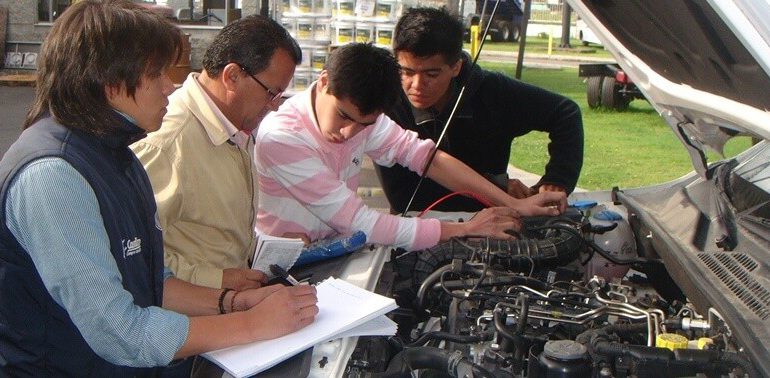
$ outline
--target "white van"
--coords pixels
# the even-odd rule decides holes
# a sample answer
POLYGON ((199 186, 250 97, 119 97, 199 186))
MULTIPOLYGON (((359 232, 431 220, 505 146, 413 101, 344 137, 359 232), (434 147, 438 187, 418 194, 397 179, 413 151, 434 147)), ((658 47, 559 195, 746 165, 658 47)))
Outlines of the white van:
POLYGON ((590 28, 586 24, 581 18, 576 21, 576 26, 577 38, 581 40, 581 41, 584 46, 588 46, 590 44, 602 45, 602 43, 590 28))

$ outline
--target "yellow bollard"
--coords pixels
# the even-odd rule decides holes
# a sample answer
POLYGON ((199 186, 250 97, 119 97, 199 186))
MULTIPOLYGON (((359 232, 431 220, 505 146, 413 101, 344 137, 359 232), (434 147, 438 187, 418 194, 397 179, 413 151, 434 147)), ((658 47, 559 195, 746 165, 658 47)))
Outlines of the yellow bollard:
POLYGON ((470 28, 470 46, 471 58, 475 58, 478 52, 479 46, 479 26, 477 25, 472 25, 470 28))
POLYGON ((550 33, 548 39, 548 44, 547 55, 550 56, 552 55, 553 47, 553 37, 552 33, 550 33))

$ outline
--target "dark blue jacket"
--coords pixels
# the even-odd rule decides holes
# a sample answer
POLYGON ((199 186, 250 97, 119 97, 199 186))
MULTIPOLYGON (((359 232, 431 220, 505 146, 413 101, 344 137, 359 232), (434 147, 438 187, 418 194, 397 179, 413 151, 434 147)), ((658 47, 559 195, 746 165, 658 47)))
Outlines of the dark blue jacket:
MULTIPOLYGON (((462 84, 467 83, 463 99, 439 148, 463 162, 480 174, 497 175, 506 173, 514 138, 524 135, 532 131, 541 131, 549 134, 548 153, 550 157, 543 176, 538 184, 557 184, 566 188, 568 193, 573 191, 577 182, 583 162, 583 127, 580 109, 575 102, 561 95, 515 80, 501 73, 487 71, 473 65, 465 54, 462 71, 453 82, 454 92, 448 106, 439 112, 429 110, 421 111, 413 108, 405 94, 396 106, 385 113, 404 128, 418 132, 421 138, 437 141, 453 107, 462 84)), ((376 166, 385 193, 393 211, 400 213, 404 210, 419 179, 418 175, 399 165, 389 167, 376 166)), ((438 183, 426 178, 422 184, 410 209, 420 211, 450 192, 438 183)), ((452 211, 476 211, 483 208, 476 200, 455 196, 438 206, 433 210, 452 211)))
POLYGON ((87 344, 65 310, 54 301, 46 289, 30 257, 6 227, 5 206, 8 188, 14 177, 26 164, 44 157, 60 157, 74 167, 87 181, 95 192, 106 231, 110 241, 110 250, 120 271, 124 288, 133 295, 135 304, 142 307, 161 306, 163 281, 163 255, 161 231, 156 225, 155 217, 156 209, 152 190, 144 169, 127 146, 145 132, 128 121, 110 130, 110 134, 98 136, 63 127, 50 118, 44 118, 28 128, 10 148, 0 163, 0 292, 0 375, 23 376, 97 376, 106 377, 155 375, 162 369, 140 369, 116 366, 99 357, 87 344))

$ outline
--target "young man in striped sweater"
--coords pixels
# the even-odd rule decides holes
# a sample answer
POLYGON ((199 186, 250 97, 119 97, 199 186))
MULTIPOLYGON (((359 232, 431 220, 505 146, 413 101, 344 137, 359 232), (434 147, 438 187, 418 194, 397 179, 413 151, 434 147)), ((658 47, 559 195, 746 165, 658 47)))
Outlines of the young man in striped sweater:
POLYGON ((304 233, 312 240, 344 235, 360 230, 366 233, 369 242, 396 246, 411 250, 424 249, 455 236, 479 235, 505 239, 513 237, 506 231, 520 228, 520 215, 558 215, 566 208, 565 193, 544 193, 522 200, 511 197, 458 160, 439 150, 428 171, 428 177, 455 191, 473 192, 483 197, 496 206, 482 210, 466 223, 442 222, 435 219, 407 218, 381 213, 366 207, 356 193, 363 154, 367 155, 378 164, 387 166, 398 163, 416 172, 422 171, 435 145, 431 140, 420 140, 414 132, 402 129, 382 112, 391 107, 401 93, 399 67, 389 51, 366 44, 349 44, 338 48, 331 53, 318 80, 305 91, 286 101, 279 110, 267 116, 261 125, 256 138, 257 150, 255 156, 260 191, 257 224, 259 232, 274 235, 289 233, 304 233))

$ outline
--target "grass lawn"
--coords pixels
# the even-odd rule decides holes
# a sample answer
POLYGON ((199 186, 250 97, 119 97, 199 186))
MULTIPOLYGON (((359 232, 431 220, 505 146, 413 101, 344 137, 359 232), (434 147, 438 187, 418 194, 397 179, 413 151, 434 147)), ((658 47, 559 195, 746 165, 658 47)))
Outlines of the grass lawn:
MULTIPOLYGON (((625 188, 644 186, 672 180, 691 171, 692 165, 689 156, 668 125, 646 101, 634 99, 626 112, 588 109, 585 95, 585 84, 577 75, 577 69, 538 69, 525 67, 522 74, 522 80, 562 94, 575 100, 582 109, 585 135, 585 148, 584 163, 578 186, 590 190, 610 189, 614 186, 625 188)), ((541 174, 548 159, 547 148, 548 139, 545 133, 534 132, 515 140, 510 160, 513 165, 534 173, 541 174)), ((725 149, 726 156, 733 156, 749 147, 751 142, 747 136, 732 139, 725 149)), ((482 66, 488 69, 504 72, 513 77, 514 66, 510 64, 494 64, 481 62, 482 66)), ((718 159, 718 154, 709 153, 709 162, 718 159)))

